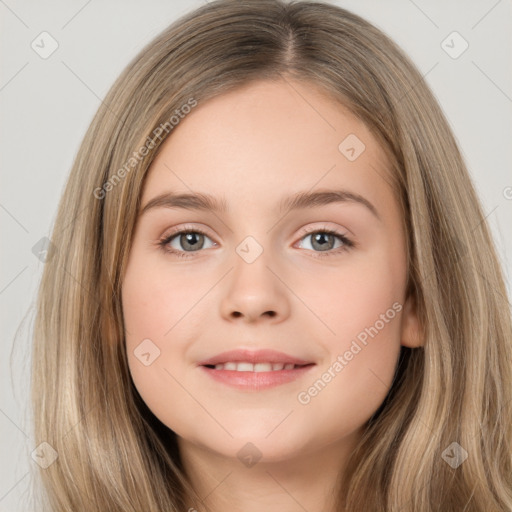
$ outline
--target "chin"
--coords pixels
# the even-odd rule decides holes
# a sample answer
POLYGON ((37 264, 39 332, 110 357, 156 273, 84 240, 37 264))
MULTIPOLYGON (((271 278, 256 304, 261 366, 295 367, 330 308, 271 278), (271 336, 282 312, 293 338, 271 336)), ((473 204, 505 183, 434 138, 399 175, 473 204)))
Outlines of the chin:
MULTIPOLYGON (((234 436, 232 438, 226 434, 221 436, 217 439, 210 438, 206 439, 196 440, 198 444, 222 457, 239 459, 241 463, 251 468, 254 463, 273 463, 286 461, 293 458, 298 454, 304 452, 304 449, 311 443, 307 438, 302 440, 293 438, 285 431, 281 437, 277 433, 273 433, 269 436, 268 431, 262 432, 256 432, 252 429, 254 435, 250 435, 245 431, 229 431, 234 436)), ((194 443, 194 441, 188 441, 194 443)))

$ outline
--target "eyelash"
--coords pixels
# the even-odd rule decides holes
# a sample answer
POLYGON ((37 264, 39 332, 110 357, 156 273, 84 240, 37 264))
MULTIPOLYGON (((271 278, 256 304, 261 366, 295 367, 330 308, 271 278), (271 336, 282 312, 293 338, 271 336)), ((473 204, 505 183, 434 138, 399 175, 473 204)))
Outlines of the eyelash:
MULTIPOLYGON (((301 235, 300 240, 311 234, 316 234, 320 233, 332 235, 340 239, 343 244, 341 247, 336 250, 331 250, 324 252, 316 252, 317 256, 314 257, 322 258, 337 255, 342 252, 348 251, 357 245, 345 235, 327 227, 322 229, 314 228, 305 230, 301 235)), ((190 258, 194 252, 202 252, 200 251, 194 251, 190 252, 182 251, 177 251, 173 249, 169 249, 168 244, 177 236, 183 234, 198 233, 210 238, 206 232, 198 228, 185 228, 174 232, 158 241, 157 244, 164 253, 174 255, 181 258, 190 258)))

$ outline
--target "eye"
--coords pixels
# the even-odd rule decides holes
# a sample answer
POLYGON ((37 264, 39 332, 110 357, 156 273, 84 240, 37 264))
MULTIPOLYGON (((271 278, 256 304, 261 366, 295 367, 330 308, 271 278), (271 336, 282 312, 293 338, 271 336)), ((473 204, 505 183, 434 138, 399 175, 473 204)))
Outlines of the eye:
POLYGON ((159 241, 158 244, 165 252, 174 254, 180 257, 189 257, 187 253, 200 251, 200 249, 204 248, 204 241, 205 237, 209 239, 209 238, 205 232, 197 228, 191 229, 185 229, 187 228, 174 232, 170 235, 159 241), (181 246, 184 250, 177 249, 176 246, 181 246))
MULTIPOLYGON (((190 253, 199 252, 204 248, 204 244, 205 238, 210 239, 206 233, 200 229, 196 228, 185 228, 175 231, 157 242, 158 246, 166 253, 170 253, 179 257, 193 257, 190 253), (177 248, 181 245, 181 249, 177 248)), ((326 228, 320 229, 313 229, 309 228, 303 232, 303 235, 300 240, 311 238, 312 251, 316 253, 316 257, 324 257, 338 254, 355 247, 355 243, 350 240, 346 235, 335 230, 326 228), (340 243, 337 248, 333 252, 336 238, 340 243)), ((217 245, 213 241, 211 246, 217 245)))
POLYGON ((312 250, 316 253, 314 257, 323 257, 335 255, 355 247, 355 243, 350 240, 346 235, 335 230, 323 227, 323 229, 312 229, 310 228, 306 230, 306 235, 300 239, 303 240, 310 238, 312 250), (335 239, 338 239, 341 243, 338 245, 337 250, 333 251, 336 242, 335 239))

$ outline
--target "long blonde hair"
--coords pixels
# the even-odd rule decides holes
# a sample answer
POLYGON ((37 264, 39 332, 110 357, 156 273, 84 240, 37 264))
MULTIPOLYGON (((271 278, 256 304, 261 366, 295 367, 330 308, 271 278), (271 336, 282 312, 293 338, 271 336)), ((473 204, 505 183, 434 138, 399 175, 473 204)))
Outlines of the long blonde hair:
POLYGON ((414 297, 421 322, 424 346, 413 350, 403 347, 392 388, 383 404, 370 420, 339 487, 338 509, 350 511, 512 511, 512 325, 506 289, 493 241, 462 157, 444 115, 420 73, 396 44, 370 23, 342 8, 319 2, 268 0, 216 0, 186 15, 162 32, 135 57, 111 88, 90 125, 78 153, 60 203, 51 239, 58 250, 45 266, 38 297, 33 350, 32 400, 36 443, 47 442, 59 457, 39 474, 46 510, 147 512, 187 510, 186 495, 194 496, 183 470, 174 433, 162 424, 141 400, 130 377, 125 350, 121 288, 145 175, 170 129, 158 132, 183 105, 202 102, 255 80, 295 79, 317 84, 364 121, 393 161, 393 186, 402 207, 408 242, 408 293, 414 297), (455 441, 469 454, 466 460, 454 469, 442 455, 455 441), (149 149, 143 158, 133 157, 144 145, 149 149))

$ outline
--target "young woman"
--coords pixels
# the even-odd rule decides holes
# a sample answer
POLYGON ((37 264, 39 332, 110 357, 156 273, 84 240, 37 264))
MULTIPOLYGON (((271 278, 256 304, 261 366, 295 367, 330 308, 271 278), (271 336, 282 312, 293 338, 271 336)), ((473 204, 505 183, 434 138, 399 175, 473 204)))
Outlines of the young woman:
POLYGON ((51 242, 60 249, 46 264, 40 290, 33 359, 33 398, 36 437, 47 462, 40 471, 47 511, 323 511, 512 511, 512 326, 504 282, 492 238, 461 155, 442 111, 414 65, 392 41, 368 22, 341 8, 320 2, 246 1, 220 0, 203 6, 167 28, 130 63, 109 92, 85 136, 60 204, 51 242))

